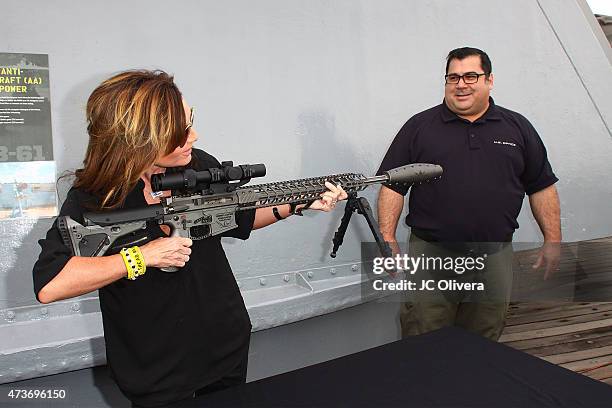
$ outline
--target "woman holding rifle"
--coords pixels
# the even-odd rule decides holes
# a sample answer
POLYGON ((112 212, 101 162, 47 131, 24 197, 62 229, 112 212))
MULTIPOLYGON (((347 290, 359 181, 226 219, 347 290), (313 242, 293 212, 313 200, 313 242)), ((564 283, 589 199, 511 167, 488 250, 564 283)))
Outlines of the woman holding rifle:
MULTIPOLYGON (((115 381, 134 406, 152 407, 163 406, 209 392, 245 382, 251 324, 241 295, 218 236, 192 242, 189 238, 169 237, 168 227, 151 224, 137 236, 131 236, 123 249, 120 242, 104 256, 92 258, 72 256, 70 249, 63 243, 56 222, 40 242, 42 250, 33 272, 35 294, 40 302, 46 303, 78 296, 98 289, 104 328, 107 361, 115 381), (134 273, 127 273, 130 259, 143 260, 145 266, 134 273), (177 273, 166 273, 159 269, 179 266, 177 273), (147 243, 133 246, 134 241, 147 243)), ((207 169, 221 165, 214 157, 193 147, 199 136, 193 126, 194 113, 169 75, 161 71, 128 71, 113 76, 98 86, 89 97, 86 110, 88 125, 89 143, 82 168, 75 172, 75 181, 59 213, 82 223, 84 212, 135 208, 160 203, 160 193, 151 191, 151 176, 175 168, 207 169)), ((236 212, 236 228, 223 235, 247 240, 251 231, 288 217, 301 207, 282 206, 236 212)), ((341 187, 326 183, 328 190, 309 208, 328 212, 347 195, 341 187)))

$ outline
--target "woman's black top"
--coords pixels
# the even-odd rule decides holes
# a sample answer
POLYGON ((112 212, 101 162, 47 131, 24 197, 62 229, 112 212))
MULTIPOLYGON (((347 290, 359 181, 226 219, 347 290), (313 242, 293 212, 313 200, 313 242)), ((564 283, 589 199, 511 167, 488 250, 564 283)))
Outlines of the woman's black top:
MULTIPOLYGON (((189 262, 176 273, 167 273, 153 267, 148 267, 145 275, 134 281, 121 279, 98 290, 103 321, 107 360, 116 382, 127 397, 140 406, 154 406, 188 397, 197 389, 216 381, 237 366, 248 350, 251 323, 240 292, 221 244, 221 236, 194 241, 189 262)), ((35 294, 57 275, 71 257, 71 252, 63 243, 55 223, 44 239, 39 241, 42 251, 33 271, 35 294)), ((73 188, 69 192, 60 212, 82 223, 84 212, 90 211, 84 204, 97 202, 90 194, 73 188)), ((248 239, 253 226, 255 210, 236 213, 237 228, 223 235, 243 239, 248 239)), ((143 193, 144 183, 140 181, 127 197, 123 208, 139 208, 147 205, 143 193)), ((219 163, 214 157, 200 150, 194 149, 192 155, 198 168, 218 167, 219 163)), ((150 224, 144 232, 151 240, 165 235, 157 224, 150 224)))

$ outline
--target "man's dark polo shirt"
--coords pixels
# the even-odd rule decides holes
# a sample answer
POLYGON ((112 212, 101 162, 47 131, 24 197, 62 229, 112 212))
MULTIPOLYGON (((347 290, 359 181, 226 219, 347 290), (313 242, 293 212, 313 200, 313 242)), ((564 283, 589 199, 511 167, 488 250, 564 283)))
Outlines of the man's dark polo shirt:
MULTIPOLYGON (((377 174, 389 169, 412 163, 430 163, 442 165, 444 172, 440 180, 413 186, 409 198, 409 211, 406 222, 409 226, 427 231, 429 236, 438 241, 496 242, 506 240, 518 226, 517 219, 525 193, 529 195, 539 191, 558 181, 548 161, 546 150, 537 132, 527 119, 517 113, 496 105, 491 97, 489 108, 482 117, 472 123, 457 116, 444 103, 413 116, 400 130, 387 152, 377 174)), ((408 194, 407 186, 388 185, 391 189, 403 195, 408 194)))

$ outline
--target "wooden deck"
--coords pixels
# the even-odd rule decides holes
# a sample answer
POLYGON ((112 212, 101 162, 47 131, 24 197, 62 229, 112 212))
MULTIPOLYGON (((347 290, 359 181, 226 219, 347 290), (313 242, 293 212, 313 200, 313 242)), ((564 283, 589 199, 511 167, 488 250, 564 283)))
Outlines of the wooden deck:
POLYGON ((515 279, 513 298, 521 301, 510 305, 506 326, 500 341, 510 346, 605 383, 612 385, 612 236, 594 240, 562 244, 560 268, 553 279, 543 281, 540 274, 534 272, 531 268, 538 250, 522 251, 515 253, 514 263, 515 279))
POLYGON ((516 303, 511 305, 506 326, 500 341, 510 346, 605 383, 612 385, 612 302, 589 302, 571 303, 547 302, 545 303, 516 303))
POLYGON ((531 267, 537 255, 537 250, 520 251, 515 253, 513 299, 518 301, 510 305, 506 326, 500 341, 510 346, 605 383, 612 385, 612 237, 562 244, 560 268, 553 278, 544 281, 541 273, 534 272, 531 267))

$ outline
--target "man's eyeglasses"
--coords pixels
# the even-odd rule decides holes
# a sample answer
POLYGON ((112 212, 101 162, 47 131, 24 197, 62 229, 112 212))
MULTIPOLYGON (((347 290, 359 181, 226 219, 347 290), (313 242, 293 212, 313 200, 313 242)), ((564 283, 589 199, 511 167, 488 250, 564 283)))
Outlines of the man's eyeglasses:
POLYGON ((188 123, 186 126, 185 131, 188 135, 189 129, 193 126, 194 120, 194 107, 191 107, 190 112, 190 118, 188 123))
POLYGON ((445 84, 458 84, 462 78, 465 84, 473 84, 478 82, 480 76, 488 75, 484 73, 469 72, 462 75, 454 74, 449 74, 445 75, 445 84))

